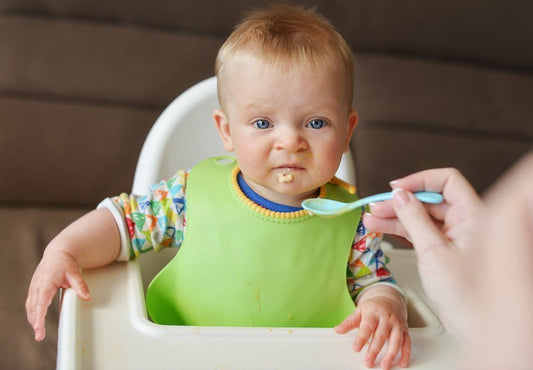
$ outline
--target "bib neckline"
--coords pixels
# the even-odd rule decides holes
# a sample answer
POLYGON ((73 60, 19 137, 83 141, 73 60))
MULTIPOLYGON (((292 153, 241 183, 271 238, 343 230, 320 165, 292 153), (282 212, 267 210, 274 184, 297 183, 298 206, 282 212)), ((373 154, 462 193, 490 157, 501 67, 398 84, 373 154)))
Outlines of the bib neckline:
MULTIPOLYGON (((304 209, 296 211, 288 212, 279 212, 270 210, 256 203, 247 197, 241 189, 238 183, 237 177, 240 172, 239 166, 235 166, 231 174, 231 183, 234 191, 238 198, 248 207, 254 211, 264 216, 279 219, 294 219, 303 217, 311 215, 304 209)), ((325 198, 326 194, 326 186, 324 185, 320 187, 319 198, 325 198)))

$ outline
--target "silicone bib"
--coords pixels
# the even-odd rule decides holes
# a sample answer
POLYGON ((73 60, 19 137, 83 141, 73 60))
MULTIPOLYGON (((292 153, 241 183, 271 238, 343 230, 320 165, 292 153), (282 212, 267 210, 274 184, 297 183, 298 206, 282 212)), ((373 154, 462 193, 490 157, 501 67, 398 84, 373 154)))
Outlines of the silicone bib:
MULTIPOLYGON (((147 291, 147 308, 152 320, 161 324, 222 326, 319 327, 333 327, 355 309, 346 285, 346 264, 361 211, 351 212, 339 217, 328 219, 308 215, 303 212, 288 214, 274 214, 252 204, 240 191, 236 182, 238 170, 233 160, 212 158, 200 163, 191 170, 187 184, 187 227, 184 242, 174 259, 154 278, 147 291)), ((358 199, 338 186, 326 184, 325 197, 341 201, 352 201, 358 199)))

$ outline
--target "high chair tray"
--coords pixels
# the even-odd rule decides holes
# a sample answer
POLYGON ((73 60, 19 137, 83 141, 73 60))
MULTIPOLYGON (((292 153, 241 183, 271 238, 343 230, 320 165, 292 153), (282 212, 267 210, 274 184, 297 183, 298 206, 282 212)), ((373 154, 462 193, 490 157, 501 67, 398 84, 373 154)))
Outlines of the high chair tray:
MULTIPOLYGON (((90 302, 81 301, 70 288, 64 293, 60 318, 57 363, 57 369, 286 369, 361 369, 365 353, 355 353, 351 347, 355 334, 339 335, 326 328, 251 328, 164 326, 155 324, 146 318, 141 271, 137 260, 126 263, 115 263, 103 268, 83 271, 93 297, 90 302)), ((411 369, 451 369, 457 367, 458 347, 433 313, 418 276, 415 253, 411 250, 395 249, 384 243, 383 249, 391 259, 389 266, 408 297, 410 333, 412 338, 412 350, 411 369)))

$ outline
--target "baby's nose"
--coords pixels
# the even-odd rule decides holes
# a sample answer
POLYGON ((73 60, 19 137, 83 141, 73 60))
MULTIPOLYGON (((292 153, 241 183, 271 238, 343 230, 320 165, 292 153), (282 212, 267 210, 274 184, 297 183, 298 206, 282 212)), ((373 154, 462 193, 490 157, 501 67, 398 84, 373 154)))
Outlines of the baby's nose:
POLYGON ((286 129, 279 133, 279 137, 277 138, 275 146, 276 150, 284 150, 292 152, 301 151, 307 149, 308 144, 301 131, 297 129, 286 129))

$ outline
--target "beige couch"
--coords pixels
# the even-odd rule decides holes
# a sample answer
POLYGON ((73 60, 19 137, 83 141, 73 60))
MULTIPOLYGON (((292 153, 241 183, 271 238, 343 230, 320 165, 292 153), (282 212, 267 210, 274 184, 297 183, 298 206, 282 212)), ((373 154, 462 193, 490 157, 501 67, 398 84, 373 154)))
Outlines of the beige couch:
MULTIPOLYGON (((0 229, 2 243, 0 315, 0 367, 8 369, 47 369, 54 368, 58 307, 55 302, 48 316, 48 337, 44 343, 34 343, 31 330, 25 319, 24 302, 29 279, 48 241, 68 223, 96 205, 103 197, 130 189, 140 147, 155 118, 173 98, 194 83, 213 74, 213 61, 219 46, 243 11, 264 2, 203 0, 189 1, 129 1, 5 0, 0 3, 0 229)), ((302 2, 313 4, 337 26, 356 53, 356 84, 355 105, 362 117, 351 147, 356 154, 358 182, 361 195, 387 190, 388 180, 423 168, 453 166, 463 171, 481 193, 520 155, 532 148, 533 136, 533 46, 532 3, 527 1, 397 0, 323 0, 302 2)))

